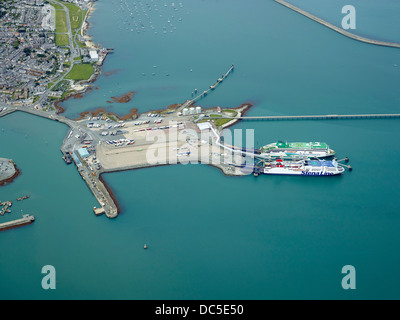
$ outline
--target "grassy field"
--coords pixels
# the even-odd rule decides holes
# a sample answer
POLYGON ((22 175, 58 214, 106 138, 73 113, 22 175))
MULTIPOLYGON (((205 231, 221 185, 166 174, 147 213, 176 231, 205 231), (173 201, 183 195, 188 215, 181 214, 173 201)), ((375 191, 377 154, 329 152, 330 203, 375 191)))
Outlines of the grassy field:
POLYGON ((79 7, 73 4, 69 3, 62 3, 68 8, 69 12, 70 20, 72 30, 76 29, 80 29, 82 25, 82 21, 84 16, 86 15, 86 11, 82 11, 79 7))
POLYGON ((222 111, 228 116, 232 117, 236 117, 238 114, 238 112, 234 110, 228 109, 222 111))
MULTIPOLYGON (((71 28, 74 35, 82 28, 82 24, 85 17, 87 13, 87 10, 83 10, 76 5, 69 3, 61 1, 55 1, 58 3, 52 4, 56 11, 56 33, 68 33, 67 17, 65 12, 60 4, 61 3, 68 9, 71 28)), ((65 46, 70 45, 69 41, 67 36, 63 35, 56 35, 56 46, 65 46)), ((74 40, 74 43, 70 44, 76 47, 86 48, 85 44, 74 40)))
POLYGON ((61 5, 57 4, 50 3, 56 10, 59 9, 61 9, 62 11, 63 7, 61 5))
POLYGON ((67 34, 56 34, 56 45, 59 46, 68 46, 69 44, 69 38, 67 34))
POLYGON ((75 42, 79 47, 84 49, 87 48, 86 44, 75 39, 75 42))
MULTIPOLYGON (((231 119, 219 119, 222 118, 222 115, 213 114, 209 116, 211 117, 209 118, 198 121, 198 123, 206 122, 210 121, 214 123, 215 124, 217 128, 231 121, 231 119)), ((222 112, 227 116, 232 117, 236 117, 238 114, 238 112, 234 110, 228 109, 227 109, 222 112)))
POLYGON ((94 72, 94 67, 90 64, 77 64, 76 66, 75 64, 69 74, 65 77, 65 79, 69 79, 77 81, 82 80, 88 80, 94 72))
POLYGON ((68 31, 67 25, 66 14, 64 11, 60 10, 56 10, 56 33, 67 33, 68 31))

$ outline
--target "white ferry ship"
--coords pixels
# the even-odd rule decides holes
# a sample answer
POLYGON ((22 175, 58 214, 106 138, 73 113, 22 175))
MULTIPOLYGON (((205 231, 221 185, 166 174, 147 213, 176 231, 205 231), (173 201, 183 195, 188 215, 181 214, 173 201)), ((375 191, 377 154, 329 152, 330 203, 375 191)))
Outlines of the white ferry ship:
POLYGON ((340 166, 336 160, 329 161, 325 160, 310 160, 288 161, 284 161, 281 159, 276 159, 275 161, 269 162, 265 162, 265 166, 261 172, 268 175, 294 175, 317 176, 330 176, 342 174, 346 170, 341 166, 340 166))
POLYGON ((269 144, 261 148, 261 154, 258 156, 267 159, 275 159, 279 158, 281 159, 290 160, 308 158, 313 158, 318 159, 329 157, 335 155, 334 150, 330 149, 326 143, 320 142, 286 142, 278 141, 278 142, 269 144))

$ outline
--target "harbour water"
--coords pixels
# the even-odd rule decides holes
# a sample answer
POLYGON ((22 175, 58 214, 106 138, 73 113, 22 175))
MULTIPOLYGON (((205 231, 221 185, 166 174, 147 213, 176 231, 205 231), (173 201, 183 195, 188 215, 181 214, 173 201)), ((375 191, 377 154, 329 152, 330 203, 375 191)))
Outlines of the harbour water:
MULTIPOLYGON (((108 174, 104 177, 120 203, 122 214, 115 220, 95 216, 91 209, 97 202, 73 166, 64 165, 59 148, 68 130, 63 124, 21 113, 16 113, 0 119, 1 156, 14 159, 22 173, 14 182, 0 189, 0 201, 11 200, 26 194, 32 197, 22 202, 13 201, 13 212, 0 218, 2 222, 18 218, 23 214, 34 214, 34 224, 0 233, 0 299, 350 299, 398 299, 400 284, 398 272, 400 264, 398 231, 400 224, 398 198, 400 172, 399 147, 399 120, 248 122, 237 123, 232 129, 254 129, 256 146, 280 140, 296 141, 325 141, 337 152, 339 158, 349 157, 354 170, 341 176, 327 178, 266 176, 226 177, 217 169, 203 165, 178 165, 108 174), (357 271, 357 289, 345 291, 341 286, 343 265, 353 265, 357 271), (41 268, 45 265, 53 265, 57 272, 57 290, 43 290, 41 268)), ((119 70, 110 76, 101 76, 95 84, 98 88, 81 99, 66 101, 67 115, 73 117, 80 112, 106 106, 112 111, 121 114, 134 107, 143 112, 186 100, 195 88, 204 89, 234 62, 236 69, 221 86, 199 104, 206 106, 236 106, 249 100, 255 103, 250 115, 303 114, 382 113, 398 112, 400 100, 398 86, 400 75, 400 50, 362 44, 344 37, 271 1, 223 1, 186 2, 171 13, 179 19, 173 32, 163 33, 164 20, 152 18, 160 31, 157 35, 147 24, 144 34, 121 29, 117 19, 126 17, 120 12, 115 12, 119 1, 98 1, 91 20, 93 40, 116 50, 105 62, 104 71, 119 70), (129 104, 106 104, 109 97, 132 91, 138 92, 129 104)), ((167 14, 165 1, 152 1, 159 6, 158 16, 167 14)))

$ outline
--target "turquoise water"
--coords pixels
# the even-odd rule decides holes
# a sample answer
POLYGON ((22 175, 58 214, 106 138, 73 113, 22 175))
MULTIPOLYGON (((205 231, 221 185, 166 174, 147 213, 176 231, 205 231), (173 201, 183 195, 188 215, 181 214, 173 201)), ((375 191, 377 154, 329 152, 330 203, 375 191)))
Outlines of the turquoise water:
MULTIPOLYGON (((400 98, 397 81, 400 75, 400 66, 399 50, 368 45, 344 37, 272 1, 257 1, 223 0, 203 2, 196 1, 184 2, 184 6, 176 11, 164 7, 164 2, 158 1, 159 12, 148 12, 158 33, 154 34, 147 21, 145 33, 129 32, 132 25, 122 24, 125 20, 132 24, 128 11, 114 13, 117 7, 105 1, 96 3, 96 10, 90 21, 93 27, 88 31, 95 41, 106 47, 115 47, 115 53, 109 56, 104 65, 104 71, 119 71, 111 76, 100 76, 95 85, 99 88, 87 94, 83 99, 64 102, 68 116, 77 117, 79 112, 103 107, 118 114, 124 114, 132 108, 138 108, 140 112, 162 108, 174 103, 181 103, 190 98, 194 89, 205 90, 234 63, 237 69, 217 90, 198 103, 206 107, 218 105, 232 107, 248 101, 258 104, 253 112, 261 114, 317 114, 322 112, 349 113, 358 111, 361 105, 364 112, 391 112, 398 109, 400 98), (121 95, 132 90, 138 93, 129 104, 107 104, 111 96, 121 95), (165 22, 173 14, 176 31, 162 33, 165 22)), ((390 7, 387 15, 394 14, 390 7)))
MULTIPOLYGON (((398 299, 400 283, 398 271, 400 265, 398 231, 400 225, 399 204, 399 121, 393 120, 281 122, 241 122, 234 129, 254 129, 256 145, 279 140, 325 141, 338 152, 338 158, 349 157, 354 170, 341 176, 324 179, 313 178, 268 176, 226 177, 217 169, 203 165, 181 165, 107 174, 105 179, 114 191, 123 211, 116 220, 95 216, 91 209, 98 204, 74 167, 64 165, 59 148, 68 128, 62 124, 21 113, 16 113, 0 119, 1 156, 14 159, 23 173, 14 182, 0 189, 0 200, 11 200, 28 193, 32 197, 20 203, 14 201, 13 212, 0 218, 5 221, 19 217, 21 213, 33 213, 37 219, 32 225, 0 233, 0 299, 351 299, 398 299), (41 288, 41 267, 53 264, 57 272, 57 290, 46 291, 41 288), (346 291, 341 288, 342 267, 349 264, 355 266, 357 273, 357 290, 346 291), (144 242, 150 247, 143 251, 144 242)), ((69 116, 102 105, 109 96, 136 90, 137 94, 128 106, 112 104, 109 109, 122 114, 132 106, 144 111, 186 100, 194 88, 203 89, 235 62, 236 70, 216 91, 200 102, 205 106, 234 106, 251 100, 256 104, 249 114, 294 114, 398 112, 400 97, 398 86, 400 74, 399 50, 365 45, 340 36, 269 1, 226 1, 183 2, 181 25, 173 33, 162 34, 163 21, 153 18, 153 23, 161 26, 159 34, 124 31, 116 38, 111 31, 119 30, 115 2, 97 1, 90 31, 95 40, 117 50, 106 59, 104 71, 122 69, 109 77, 100 77, 96 84, 99 88, 81 99, 67 102, 69 116), (160 75, 169 71, 170 77, 160 75)), ((164 2, 158 1, 160 10, 164 8, 164 2)))

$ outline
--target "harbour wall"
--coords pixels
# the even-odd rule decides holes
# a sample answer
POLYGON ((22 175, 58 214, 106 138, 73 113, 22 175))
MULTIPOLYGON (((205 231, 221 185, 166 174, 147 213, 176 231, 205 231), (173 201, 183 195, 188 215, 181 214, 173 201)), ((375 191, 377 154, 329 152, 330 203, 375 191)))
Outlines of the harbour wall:
POLYGON ((36 219, 32 216, 27 215, 23 217, 23 218, 7 222, 3 223, 0 224, 0 231, 1 231, 9 229, 14 228, 32 223, 36 219))
POLYGON ((330 23, 311 14, 297 7, 282 0, 274 0, 274 1, 303 15, 310 19, 315 21, 341 34, 352 39, 366 43, 376 45, 389 47, 400 48, 400 43, 388 42, 371 39, 363 37, 353 34, 330 23))

